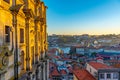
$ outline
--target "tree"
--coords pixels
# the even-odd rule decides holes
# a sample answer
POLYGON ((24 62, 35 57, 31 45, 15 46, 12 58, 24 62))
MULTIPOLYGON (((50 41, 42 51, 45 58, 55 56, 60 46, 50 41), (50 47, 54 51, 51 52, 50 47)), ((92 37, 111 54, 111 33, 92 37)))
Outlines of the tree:
POLYGON ((96 57, 97 53, 95 52, 91 53, 92 58, 93 57, 96 57))

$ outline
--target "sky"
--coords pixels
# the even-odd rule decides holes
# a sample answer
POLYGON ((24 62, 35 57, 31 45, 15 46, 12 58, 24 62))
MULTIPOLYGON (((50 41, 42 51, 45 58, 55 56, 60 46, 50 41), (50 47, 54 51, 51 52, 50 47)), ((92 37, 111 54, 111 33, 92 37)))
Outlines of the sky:
POLYGON ((93 35, 110 34, 120 34, 120 0, 42 0, 44 1, 46 6, 48 6, 47 13, 47 18, 48 34, 57 34, 74 35, 88 34, 93 35))

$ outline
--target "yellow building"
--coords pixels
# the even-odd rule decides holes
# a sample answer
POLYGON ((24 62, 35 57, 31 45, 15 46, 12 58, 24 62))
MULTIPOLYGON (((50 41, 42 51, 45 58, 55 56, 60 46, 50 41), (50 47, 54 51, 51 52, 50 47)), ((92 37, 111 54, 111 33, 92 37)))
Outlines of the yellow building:
POLYGON ((15 79, 16 80, 17 80, 18 75, 23 74, 21 73, 26 72, 30 73, 28 77, 32 78, 31 75, 33 76, 35 75, 37 79, 42 78, 42 80, 47 80, 47 71, 44 70, 47 70, 47 60, 45 57, 47 49, 47 32, 46 15, 46 11, 47 7, 43 4, 45 3, 38 0, 0 0, 0 60, 0 80, 8 80, 14 77, 15 79), (42 74, 41 75, 41 76, 38 75, 42 74), (17 72, 18 74, 16 74, 17 72), (41 72, 43 73, 40 73, 41 72))

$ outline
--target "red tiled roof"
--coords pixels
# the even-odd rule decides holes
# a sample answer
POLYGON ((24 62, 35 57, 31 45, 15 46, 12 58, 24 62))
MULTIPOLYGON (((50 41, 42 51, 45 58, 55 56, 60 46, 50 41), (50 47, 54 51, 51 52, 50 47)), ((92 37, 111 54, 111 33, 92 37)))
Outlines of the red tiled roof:
POLYGON ((61 57, 59 56, 55 56, 53 57, 59 59, 61 57))
POLYGON ((56 67, 56 64, 52 62, 49 62, 49 67, 53 67, 51 66, 56 67))
POLYGON ((54 68, 54 69, 51 73, 52 76, 60 76, 60 74, 57 70, 57 68, 54 68))
POLYGON ((71 61, 73 60, 68 58, 64 58, 61 60, 71 61))
POLYGON ((116 60, 114 59, 112 60, 107 61, 109 62, 116 63, 120 63, 120 60, 116 60))
POLYGON ((60 72, 62 75, 66 75, 67 73, 65 70, 61 70, 60 72))
POLYGON ((95 59, 97 60, 102 59, 104 58, 100 56, 95 59))
POLYGON ((112 67, 102 63, 96 62, 89 62, 89 66, 90 65, 96 69, 99 70, 97 69, 104 68, 112 68, 112 67))
POLYGON ((52 53, 55 54, 57 50, 58 51, 59 50, 55 48, 52 49, 48 51, 48 53, 52 53))
POLYGON ((115 68, 120 68, 120 63, 117 63, 112 66, 115 68))
POLYGON ((96 80, 87 70, 83 69, 78 69, 80 70, 73 70, 74 75, 79 79, 77 80, 96 80))

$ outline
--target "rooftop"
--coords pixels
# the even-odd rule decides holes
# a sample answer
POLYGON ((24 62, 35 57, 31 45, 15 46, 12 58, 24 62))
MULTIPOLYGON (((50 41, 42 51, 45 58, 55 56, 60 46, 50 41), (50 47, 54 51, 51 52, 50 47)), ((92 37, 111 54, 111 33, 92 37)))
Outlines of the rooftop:
POLYGON ((66 75, 67 73, 65 70, 61 70, 60 72, 62 75, 66 75))
POLYGON ((54 67, 53 71, 51 73, 52 76, 60 76, 60 74, 57 69, 57 68, 54 67))
POLYGON ((96 80, 87 70, 83 69, 78 69, 80 70, 73 70, 74 75, 79 79, 77 80, 96 80))
POLYGON ((112 67, 102 63, 96 62, 92 62, 94 61, 90 62, 89 61, 89 65, 90 65, 96 69, 99 70, 97 69, 105 68, 103 69, 107 68, 105 69, 111 68, 112 68, 112 67))

